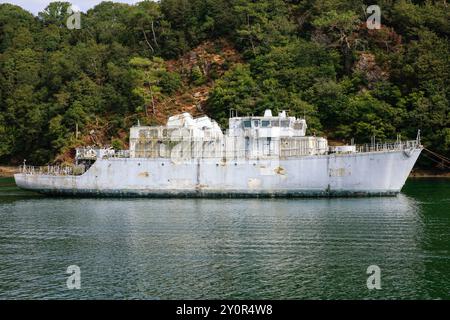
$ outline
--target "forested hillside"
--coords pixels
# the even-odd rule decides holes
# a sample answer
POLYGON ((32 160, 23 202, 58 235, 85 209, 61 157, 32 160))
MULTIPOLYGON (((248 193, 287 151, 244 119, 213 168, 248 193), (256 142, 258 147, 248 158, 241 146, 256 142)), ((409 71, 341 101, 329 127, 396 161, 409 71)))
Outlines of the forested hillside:
MULTIPOLYGON (((0 4, 0 163, 20 163, 25 157, 28 163, 43 163, 68 160, 77 145, 110 144, 117 148, 126 147, 128 128, 137 122, 151 124, 162 123, 174 112, 188 111, 197 115, 207 113, 225 127, 230 108, 238 110, 239 114, 261 114, 267 107, 275 111, 286 109, 291 115, 307 117, 310 133, 323 134, 335 140, 354 140, 358 143, 368 142, 373 135, 379 140, 395 139, 398 133, 404 138, 415 138, 417 129, 421 129, 423 144, 450 157, 450 44, 450 8, 446 1, 401 1, 384 0, 375 2, 381 7, 381 29, 369 30, 365 23, 368 15, 364 9, 374 1, 348 0, 162 0, 158 2, 145 1, 133 6, 105 1, 81 16, 81 29, 70 30, 66 27, 68 2, 52 3, 37 17, 15 5, 0 4)), ((433 165, 423 160, 422 165, 433 165)))

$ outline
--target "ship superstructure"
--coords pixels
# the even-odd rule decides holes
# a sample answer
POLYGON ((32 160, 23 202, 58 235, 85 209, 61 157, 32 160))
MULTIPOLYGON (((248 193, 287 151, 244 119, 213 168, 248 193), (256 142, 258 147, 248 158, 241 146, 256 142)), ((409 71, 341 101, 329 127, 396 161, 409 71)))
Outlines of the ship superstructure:
POLYGON ((326 154, 328 150, 327 140, 321 137, 305 136, 307 126, 305 120, 286 116, 285 110, 277 116, 272 116, 271 110, 267 110, 262 117, 249 116, 245 117, 233 117, 229 119, 229 128, 224 135, 217 123, 206 116, 194 119, 190 114, 185 113, 169 118, 166 126, 151 127, 135 126, 130 129, 130 158, 169 158, 173 160, 214 159, 256 160, 271 159, 310 155, 326 154))
POLYGON ((419 139, 382 144, 373 142, 369 145, 359 146, 352 145, 329 147, 326 137, 306 136, 307 125, 305 120, 290 116, 284 111, 275 116, 267 109, 263 116, 230 116, 228 129, 224 134, 215 121, 206 116, 195 118, 186 113, 170 117, 165 126, 135 126, 130 129, 129 150, 121 151, 107 149, 77 148, 76 165, 71 167, 45 167, 37 168, 24 165, 20 174, 15 175, 17 186, 48 194, 102 196, 182 196, 197 197, 220 196, 318 196, 363 195, 394 195, 400 191, 422 149, 419 139))

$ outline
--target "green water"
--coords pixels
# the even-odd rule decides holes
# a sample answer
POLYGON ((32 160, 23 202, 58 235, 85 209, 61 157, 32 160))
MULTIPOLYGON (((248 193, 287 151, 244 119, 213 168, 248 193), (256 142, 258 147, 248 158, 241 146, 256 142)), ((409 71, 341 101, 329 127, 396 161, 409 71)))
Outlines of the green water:
POLYGON ((383 198, 317 199, 191 199, 68 199, 48 198, 16 189, 12 179, 0 179, 0 299, 181 299, 212 298, 334 299, 450 299, 450 180, 409 180, 400 196, 383 198), (78 265, 81 270, 81 290, 69 290, 66 285, 68 265, 78 265), (381 290, 368 290, 366 269, 370 265, 378 265, 381 270, 381 290))

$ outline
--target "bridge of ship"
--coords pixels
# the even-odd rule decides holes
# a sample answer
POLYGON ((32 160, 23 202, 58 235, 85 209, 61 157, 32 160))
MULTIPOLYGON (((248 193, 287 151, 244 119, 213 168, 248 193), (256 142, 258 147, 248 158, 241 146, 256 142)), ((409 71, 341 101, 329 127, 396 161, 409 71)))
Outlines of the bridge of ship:
POLYGON ((141 158, 169 158, 176 157, 188 159, 197 158, 251 159, 283 158, 307 155, 325 154, 328 150, 327 139, 318 137, 306 137, 305 134, 307 125, 305 120, 287 116, 285 112, 282 112, 275 118, 268 109, 263 117, 248 116, 244 117, 233 117, 229 119, 229 129, 223 134, 216 122, 206 117, 194 119, 188 114, 177 115, 175 120, 170 118, 166 126, 145 127, 141 126, 132 127, 130 131, 130 157, 141 158))

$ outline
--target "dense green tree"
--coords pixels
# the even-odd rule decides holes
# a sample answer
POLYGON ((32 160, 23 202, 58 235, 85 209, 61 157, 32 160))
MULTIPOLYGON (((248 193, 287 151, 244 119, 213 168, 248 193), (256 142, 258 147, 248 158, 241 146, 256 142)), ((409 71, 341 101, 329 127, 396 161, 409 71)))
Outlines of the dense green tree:
POLYGON ((225 74, 221 79, 217 81, 208 101, 208 109, 211 114, 218 122, 221 126, 226 127, 228 118, 231 110, 237 111, 240 115, 259 114, 264 110, 257 107, 260 96, 260 92, 255 80, 253 78, 248 65, 237 64, 234 68, 225 73, 225 74))
POLYGON ((39 25, 33 15, 17 6, 6 3, 7 4, 0 4, 0 53, 4 52, 6 49, 10 48, 13 44, 13 39, 18 35, 17 30, 27 30, 30 32, 34 33, 38 31, 39 25))
POLYGON ((139 97, 141 102, 137 106, 135 111, 144 112, 147 119, 151 113, 153 119, 156 115, 156 102, 166 99, 166 96, 172 94, 182 85, 180 76, 176 73, 167 71, 163 59, 156 57, 150 59, 139 57, 134 57, 129 62, 131 69, 132 93, 137 97, 139 97))
POLYGON ((289 14, 289 10, 285 2, 281 0, 263 1, 258 1, 234 0, 233 12, 238 19, 235 32, 237 45, 245 49, 244 54, 249 57, 255 57, 259 54, 267 51, 271 45, 280 45, 288 43, 292 38, 295 29, 295 25, 291 20, 289 14))
POLYGON ((348 75, 350 72, 353 55, 353 51, 359 39, 353 36, 358 28, 360 23, 358 16, 354 11, 337 12, 336 10, 332 10, 323 13, 313 21, 313 25, 318 28, 320 35, 325 39, 321 40, 326 43, 331 47, 335 47, 339 48, 342 54, 344 63, 344 70, 348 75))
POLYGON ((67 19, 70 15, 69 9, 71 8, 71 3, 67 2, 57 1, 55 2, 51 2, 43 11, 38 14, 39 19, 46 25, 53 25, 57 27, 63 27, 66 25, 67 19))

